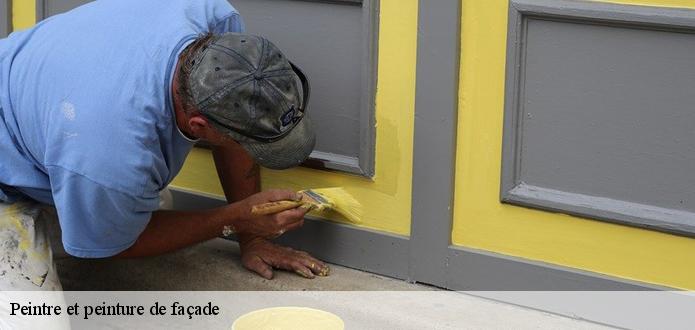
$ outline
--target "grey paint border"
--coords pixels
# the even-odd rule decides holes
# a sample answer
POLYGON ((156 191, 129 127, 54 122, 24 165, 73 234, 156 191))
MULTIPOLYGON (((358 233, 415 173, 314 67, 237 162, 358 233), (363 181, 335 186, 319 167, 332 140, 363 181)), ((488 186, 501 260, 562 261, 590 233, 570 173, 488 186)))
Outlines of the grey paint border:
POLYGON ((601 274, 515 257, 507 256, 487 251, 451 246, 448 251, 450 265, 447 277, 446 287, 462 291, 638 291, 671 290, 671 288, 613 277, 601 274))
POLYGON ((363 58, 362 63, 367 63, 363 68, 362 101, 362 110, 360 113, 360 144, 359 165, 362 175, 371 179, 375 173, 376 133, 376 97, 378 77, 379 44, 380 22, 380 0, 363 0, 363 38, 366 42, 362 56, 363 58))
POLYGON ((2 17, 2 21, 0 21, 0 38, 4 38, 10 34, 13 30, 12 21, 12 0, 0 0, 0 17, 2 17))
POLYGON ((524 76, 526 24, 528 19, 541 19, 559 21, 568 21, 583 24, 597 24, 613 26, 623 26, 664 31, 695 33, 695 10, 615 4, 581 1, 553 0, 511 0, 509 8, 505 108, 502 166, 502 174, 500 198, 502 202, 592 218, 609 222, 629 225, 683 235, 695 236, 694 213, 641 204, 632 203, 595 196, 578 194, 529 185, 520 180, 520 166, 523 123, 520 116, 524 111, 520 101, 524 91, 524 76))
POLYGON ((410 276, 412 280, 433 284, 446 287, 446 279, 449 263, 447 251, 451 242, 452 219, 454 188, 459 75, 461 0, 443 0, 434 5, 428 0, 419 0, 417 76, 414 129, 413 158, 411 238, 410 253, 410 276))
POLYGON ((365 1, 363 0, 294 0, 294 1, 315 2, 338 4, 353 5, 360 6, 365 1))
MULTIPOLYGON (((452 290, 469 291, 587 291, 622 291, 673 290, 668 288, 555 265, 468 248, 464 248, 447 245, 444 251, 445 264, 434 264, 435 270, 442 276, 426 277, 429 273, 413 272, 412 264, 429 265, 427 259, 439 259, 439 256, 426 255, 418 256, 418 260, 413 259, 413 239, 406 237, 334 223, 317 219, 308 219, 302 229, 285 235, 278 242, 308 252, 325 261, 343 266, 379 274, 413 282, 418 282, 452 290)), ((176 209, 189 210, 213 208, 226 205, 226 200, 214 196, 180 189, 171 188, 176 209)))
MULTIPOLYGON (((380 18, 380 0, 362 0, 362 21, 363 39, 365 43, 361 55, 361 63, 366 63, 363 67, 361 72, 362 78, 361 106, 360 115, 359 153, 358 157, 353 157, 323 152, 313 152, 308 161, 302 166, 323 170, 338 171, 356 174, 371 179, 373 178, 375 171, 376 135, 376 93, 378 76, 378 44, 380 28, 379 24, 380 18)), ((328 2, 333 3, 333 1, 313 1, 317 2, 328 2)), ((353 5, 358 3, 350 1, 353 5)))
POLYGON ((36 6, 35 4, 36 10, 36 22, 40 22, 41 20, 45 19, 46 11, 46 1, 48 0, 36 0, 36 6))

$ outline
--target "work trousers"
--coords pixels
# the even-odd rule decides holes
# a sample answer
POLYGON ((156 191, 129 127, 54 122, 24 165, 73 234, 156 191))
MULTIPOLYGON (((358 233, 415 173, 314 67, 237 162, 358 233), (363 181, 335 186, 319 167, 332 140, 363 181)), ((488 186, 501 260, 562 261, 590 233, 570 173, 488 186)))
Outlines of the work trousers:
POLYGON ((48 221, 57 221, 52 208, 36 202, 24 199, 13 203, 0 203, 0 329, 69 329, 70 325, 67 316, 57 317, 46 317, 11 315, 11 303, 21 303, 26 306, 31 301, 35 306, 44 303, 54 306, 65 306, 64 298, 61 292, 62 289, 53 259, 53 254, 50 243, 48 228, 48 221))

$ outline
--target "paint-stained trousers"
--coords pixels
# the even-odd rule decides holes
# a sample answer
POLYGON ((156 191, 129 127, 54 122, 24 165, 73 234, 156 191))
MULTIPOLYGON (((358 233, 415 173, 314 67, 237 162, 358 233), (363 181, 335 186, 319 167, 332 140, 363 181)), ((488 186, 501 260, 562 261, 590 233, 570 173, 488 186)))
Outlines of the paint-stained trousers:
MULTIPOLYGON (((55 208, 26 199, 11 204, 0 202, 0 329, 70 329, 69 318, 62 317, 11 316, 10 306, 12 302, 31 301, 36 305, 44 302, 49 305, 62 306, 66 311, 64 297, 62 293, 62 287, 56 269, 49 237, 52 233, 59 232, 55 228, 58 221, 55 208), (53 230, 48 229, 53 226, 53 230)), ((167 188, 160 193, 160 209, 164 210, 173 209, 173 196, 167 188)), ((55 244, 53 248, 61 246, 61 250, 55 253, 64 254, 61 244, 55 244)))
MULTIPOLYGON (((58 291, 63 290, 53 261, 53 254, 49 238, 49 222, 57 223, 58 219, 54 208, 28 199, 24 199, 11 204, 0 202, 0 291, 58 291)), ((169 210, 173 208, 173 197, 170 189, 166 188, 160 192, 160 210, 169 210)))
POLYGON ((28 200, 23 200, 10 204, 0 202, 0 291, 51 291, 62 290, 58 276, 55 270, 48 234, 47 221, 58 221, 54 218, 49 219, 47 206, 28 200))
POLYGON ((65 306, 63 294, 54 292, 62 289, 53 259, 52 251, 49 239, 48 221, 57 221, 50 207, 28 200, 21 200, 11 204, 0 202, 0 292, 0 329, 70 329, 68 317, 46 318, 31 316, 11 315, 10 307, 12 303, 33 301, 34 305, 44 303, 56 306, 65 306))

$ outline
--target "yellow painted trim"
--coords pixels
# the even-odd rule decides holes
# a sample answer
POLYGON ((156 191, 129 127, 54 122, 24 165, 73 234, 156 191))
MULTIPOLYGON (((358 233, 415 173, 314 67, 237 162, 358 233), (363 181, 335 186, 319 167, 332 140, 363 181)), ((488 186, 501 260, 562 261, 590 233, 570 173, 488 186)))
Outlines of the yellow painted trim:
MULTIPOLYGON (((417 44, 417 0, 382 0, 380 11, 378 90, 376 98, 376 115, 377 127, 376 150, 376 174, 372 181, 355 176, 301 168, 281 172, 264 170, 262 174, 264 188, 278 187, 300 189, 337 186, 344 187, 358 199, 363 206, 365 215, 362 226, 402 235, 410 235, 412 157, 414 112, 415 75, 417 44)), ((187 164, 173 184, 177 186, 208 193, 222 195, 209 152, 198 150, 189 156, 187 164)))
POLYGON ((13 30, 19 30, 24 29, 30 27, 34 25, 36 21, 36 0, 12 0, 12 10, 13 30))
MULTIPOLYGON (((683 289, 695 290, 695 240, 677 236, 503 204, 499 202, 503 121, 507 20, 508 0, 488 0, 484 1, 463 1, 462 52, 456 178, 453 242, 457 245, 481 249, 636 280, 683 289)), ((695 0, 645 1, 614 1, 623 3, 659 6, 676 6, 695 7, 695 0)))

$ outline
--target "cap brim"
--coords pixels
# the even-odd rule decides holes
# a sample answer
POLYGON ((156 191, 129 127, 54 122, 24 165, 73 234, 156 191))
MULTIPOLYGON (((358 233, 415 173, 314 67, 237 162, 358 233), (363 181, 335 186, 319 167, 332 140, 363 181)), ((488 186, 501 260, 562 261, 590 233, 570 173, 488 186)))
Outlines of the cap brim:
POLYGON ((263 143, 243 141, 238 141, 261 166, 271 169, 280 170, 286 169, 298 166, 306 160, 314 149, 316 141, 315 135, 309 118, 305 116, 286 136, 279 140, 271 143, 263 143))

